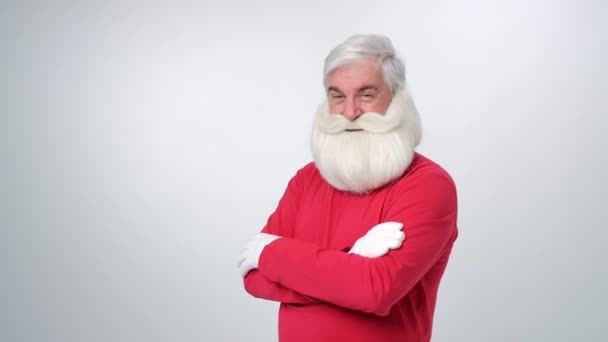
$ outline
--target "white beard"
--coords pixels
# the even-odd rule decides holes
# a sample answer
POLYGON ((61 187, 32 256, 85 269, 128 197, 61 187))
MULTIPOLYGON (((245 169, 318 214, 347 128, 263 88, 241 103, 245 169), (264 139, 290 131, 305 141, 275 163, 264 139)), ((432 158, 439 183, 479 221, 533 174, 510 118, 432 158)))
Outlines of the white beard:
POLYGON ((312 136, 312 152, 315 163, 323 178, 331 185, 339 190, 356 193, 368 193, 389 183, 403 174, 411 163, 416 147, 420 141, 422 131, 419 116, 411 98, 406 90, 400 90, 395 95, 385 114, 375 113, 365 113, 352 122, 339 114, 329 114, 329 107, 326 100, 319 108, 316 115, 312 136), (363 129, 360 131, 345 131, 348 129, 363 129))

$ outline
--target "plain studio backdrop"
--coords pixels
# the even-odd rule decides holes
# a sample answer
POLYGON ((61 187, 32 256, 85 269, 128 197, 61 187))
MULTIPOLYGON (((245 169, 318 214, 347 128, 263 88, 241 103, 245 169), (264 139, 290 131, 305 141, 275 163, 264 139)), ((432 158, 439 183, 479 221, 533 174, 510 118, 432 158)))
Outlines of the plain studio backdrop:
POLYGON ((608 65, 608 3, 601 1, 315 1, 231 1, 139 2, 129 1, 1 2, 0 18, 0 341, 276 341, 278 304, 254 299, 244 292, 236 266, 237 255, 248 238, 262 228, 294 172, 310 160, 309 141, 313 113, 323 98, 321 63, 331 48, 355 32, 387 34, 406 61, 407 79, 423 121, 424 135, 419 151, 449 170, 459 190, 459 237, 439 291, 433 341, 606 341, 607 272, 606 231, 608 154, 603 146, 607 127, 608 65))

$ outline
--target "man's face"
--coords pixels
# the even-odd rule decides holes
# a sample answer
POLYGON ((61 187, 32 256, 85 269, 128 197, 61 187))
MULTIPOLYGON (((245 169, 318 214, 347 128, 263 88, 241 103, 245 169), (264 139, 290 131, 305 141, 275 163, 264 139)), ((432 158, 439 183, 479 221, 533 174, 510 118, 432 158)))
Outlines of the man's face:
POLYGON ((392 98, 392 94, 390 89, 384 80, 382 70, 376 62, 371 60, 365 61, 340 67, 334 70, 330 75, 327 95, 330 113, 340 114, 350 120, 354 120, 363 114, 368 112, 372 112, 384 114, 391 102, 392 98))

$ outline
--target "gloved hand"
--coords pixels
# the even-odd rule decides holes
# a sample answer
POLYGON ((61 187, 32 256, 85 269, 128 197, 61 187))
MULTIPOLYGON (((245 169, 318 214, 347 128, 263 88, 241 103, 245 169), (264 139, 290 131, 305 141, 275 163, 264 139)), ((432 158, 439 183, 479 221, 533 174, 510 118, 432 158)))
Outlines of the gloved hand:
POLYGON ((397 222, 385 222, 377 225, 372 228, 362 237, 358 239, 348 253, 351 254, 355 254, 370 258, 375 258, 383 256, 391 249, 396 249, 400 248, 405 238, 405 234, 402 230, 404 224, 397 222))
POLYGON ((264 233, 258 233, 251 238, 248 242, 245 247, 240 254, 237 266, 238 266, 240 273, 243 278, 250 270, 258 268, 258 264, 260 256, 265 246, 269 244, 280 237, 275 235, 264 233))

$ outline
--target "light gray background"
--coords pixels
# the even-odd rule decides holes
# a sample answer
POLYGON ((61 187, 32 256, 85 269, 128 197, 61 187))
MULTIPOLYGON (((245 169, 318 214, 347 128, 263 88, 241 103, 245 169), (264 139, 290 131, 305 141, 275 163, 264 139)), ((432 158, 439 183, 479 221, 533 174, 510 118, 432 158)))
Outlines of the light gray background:
POLYGON ((248 237, 260 230, 293 173, 310 160, 309 135, 314 110, 323 97, 321 82, 322 60, 332 47, 353 33, 385 33, 406 59, 407 77, 423 120, 425 134, 419 151, 443 165, 453 176, 459 189, 460 235, 439 292, 433 341, 603 341, 607 339, 606 205, 608 161, 603 135, 607 128, 608 61, 608 4, 603 1, 347 1, 233 1, 214 2, 57 1, 53 2, 2 1, 0 14, 0 341, 276 341, 276 304, 254 299, 245 294, 235 265, 238 253, 248 237))

